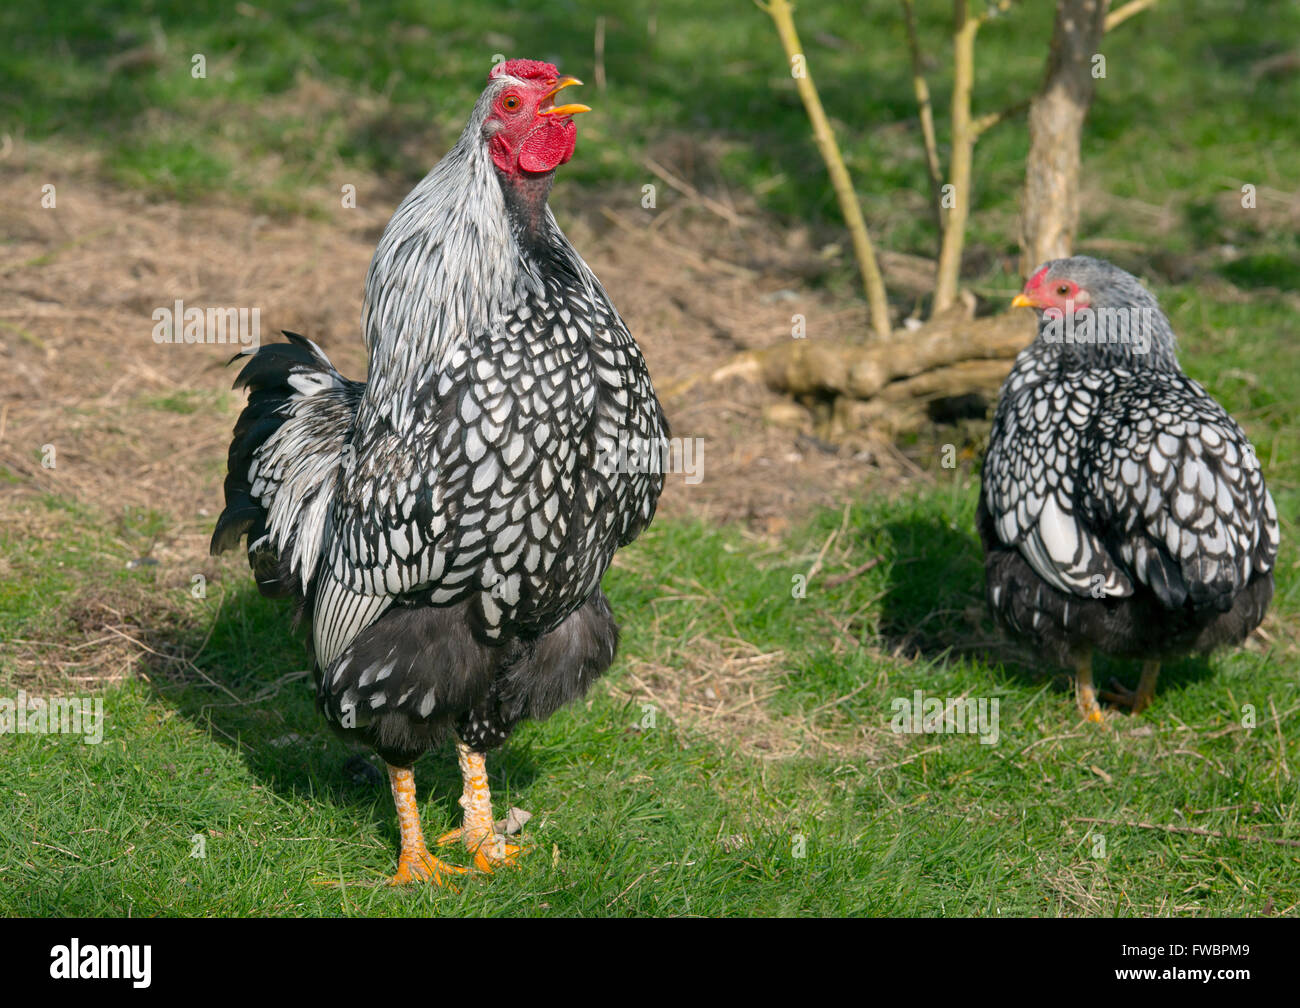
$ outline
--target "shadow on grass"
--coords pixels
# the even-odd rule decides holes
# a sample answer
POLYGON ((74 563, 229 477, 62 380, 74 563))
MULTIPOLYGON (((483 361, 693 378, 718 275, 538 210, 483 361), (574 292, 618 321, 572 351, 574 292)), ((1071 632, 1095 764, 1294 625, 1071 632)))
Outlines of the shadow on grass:
MULTIPOLYGON (((162 657, 154 657, 149 680, 156 697, 210 735, 213 740, 236 750, 257 779, 286 799, 327 802, 369 817, 384 828, 395 846, 399 838, 382 761, 369 748, 336 736, 317 711, 309 656, 302 632, 293 630, 290 605, 262 598, 250 583, 228 591, 212 623, 182 627, 156 626, 145 642, 162 657)), ((422 809, 431 801, 442 807, 448 820, 458 823, 462 784, 450 741, 416 763, 416 782, 422 809)), ((488 758, 493 787, 502 797, 526 787, 537 777, 537 768, 528 742, 513 740, 488 758)), ((426 814, 426 830, 432 833, 433 823, 426 814)))
POLYGON ((1032 659, 1000 633, 988 613, 984 596, 984 577, 982 551, 973 529, 956 528, 942 516, 916 515, 886 523, 881 530, 887 542, 887 551, 894 557, 888 591, 882 602, 881 631, 888 645, 921 660, 934 660, 949 656, 987 660, 1028 675, 1033 667, 1032 659))
MULTIPOLYGON (((1056 688, 1070 690, 1073 677, 1069 671, 1037 655, 999 630, 988 611, 985 597, 983 552, 975 531, 955 528, 944 519, 926 516, 890 522, 883 526, 894 560, 889 589, 882 603, 881 631, 889 645, 922 660, 967 657, 1001 669, 1004 673, 1026 684, 1039 683, 1052 676, 1056 688)), ((1191 656, 1162 665, 1156 696, 1181 690, 1214 674, 1206 656, 1191 656)), ((1133 690, 1140 675, 1140 663, 1097 655, 1093 676, 1098 686, 1108 689, 1113 678, 1133 690)))

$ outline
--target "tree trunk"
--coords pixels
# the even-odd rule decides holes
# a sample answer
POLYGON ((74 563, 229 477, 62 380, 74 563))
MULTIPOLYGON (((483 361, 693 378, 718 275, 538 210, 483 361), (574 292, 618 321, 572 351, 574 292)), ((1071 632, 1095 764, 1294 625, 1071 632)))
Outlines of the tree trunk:
POLYGON ((1043 261, 1070 255, 1078 222, 1078 194, 1081 130, 1094 94, 1093 57, 1099 50, 1104 32, 1109 0, 1059 0, 1044 84, 1030 106, 1029 119, 1030 142, 1021 217, 1021 274, 1027 276, 1043 261))

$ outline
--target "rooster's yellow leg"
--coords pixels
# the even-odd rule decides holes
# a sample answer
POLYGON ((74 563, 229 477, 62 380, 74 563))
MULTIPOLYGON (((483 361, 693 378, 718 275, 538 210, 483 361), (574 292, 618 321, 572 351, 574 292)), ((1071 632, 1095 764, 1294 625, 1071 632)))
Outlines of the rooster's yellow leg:
POLYGON ((498 866, 515 866, 524 848, 508 842, 506 837, 496 831, 493 815, 484 755, 473 751, 462 742, 457 742, 457 754, 463 780, 463 793, 459 801, 464 810, 463 826, 440 837, 436 843, 443 845, 461 841, 474 856, 475 865, 480 871, 491 873, 498 866))
POLYGON ((465 874, 467 869, 445 863, 431 854, 426 845, 421 825, 417 801, 413 769, 388 766, 389 777, 400 826, 401 851, 397 873, 390 879, 390 885, 400 885, 427 880, 441 887, 444 874, 465 874))
POLYGON ((1111 691, 1103 694, 1104 698, 1111 702, 1130 707, 1134 714, 1140 713, 1149 706, 1153 700, 1160 664, 1158 660, 1149 660, 1144 662, 1138 686, 1134 692, 1117 681, 1112 680, 1111 691))
POLYGON ((1097 693, 1093 683, 1092 660, 1091 650, 1085 650, 1076 656, 1076 687, 1077 701, 1080 712, 1086 720, 1095 723, 1103 723, 1104 718, 1097 700, 1097 693))

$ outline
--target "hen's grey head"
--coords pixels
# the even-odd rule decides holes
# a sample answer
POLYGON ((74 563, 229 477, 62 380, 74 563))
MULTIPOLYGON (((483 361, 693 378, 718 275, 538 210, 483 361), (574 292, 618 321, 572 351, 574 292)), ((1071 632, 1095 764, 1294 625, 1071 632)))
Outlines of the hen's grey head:
POLYGON ((1039 313, 1038 341, 1058 349, 1061 355, 1088 365, 1134 368, 1177 368, 1175 337, 1154 296, 1133 275, 1108 262, 1082 255, 1048 261, 1036 269, 1013 302, 1013 307, 1032 307, 1039 313))

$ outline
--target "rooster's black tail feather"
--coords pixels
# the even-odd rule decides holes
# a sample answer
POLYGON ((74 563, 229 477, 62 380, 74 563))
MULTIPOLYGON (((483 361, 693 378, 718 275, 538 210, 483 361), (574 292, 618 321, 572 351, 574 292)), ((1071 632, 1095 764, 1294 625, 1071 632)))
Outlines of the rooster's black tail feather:
POLYGON ((335 456, 345 439, 365 384, 344 379, 312 340, 286 330, 287 343, 266 344, 251 354, 235 355, 247 360, 233 386, 248 389, 248 400, 235 425, 224 487, 226 505, 217 522, 210 546, 213 555, 232 548, 247 534, 249 562, 261 591, 272 598, 295 595, 303 592, 302 578, 291 561, 299 531, 297 516, 323 488, 326 478, 334 472, 328 453, 332 445, 335 456), (283 437, 282 427, 293 420, 318 429, 323 457, 314 480, 303 480, 303 456, 291 450, 298 439, 283 437), (286 502, 292 519, 286 523, 272 522, 271 515, 277 493, 296 493, 300 499, 286 502))

